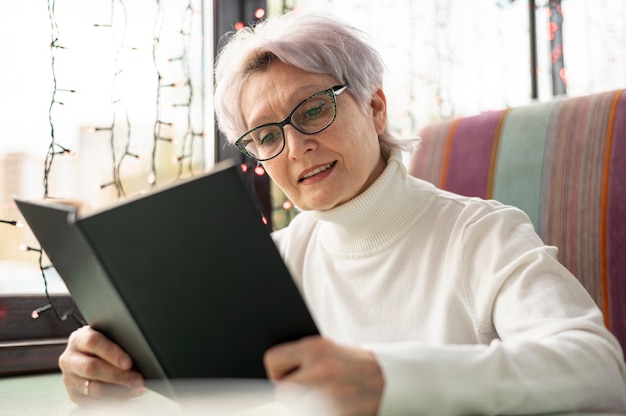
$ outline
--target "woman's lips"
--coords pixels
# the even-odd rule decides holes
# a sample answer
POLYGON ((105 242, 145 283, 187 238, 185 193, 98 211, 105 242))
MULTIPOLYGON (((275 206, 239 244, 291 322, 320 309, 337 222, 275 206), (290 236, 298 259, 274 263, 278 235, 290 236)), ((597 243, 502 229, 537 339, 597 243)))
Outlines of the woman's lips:
POLYGON ((336 164, 336 161, 329 163, 329 164, 317 167, 309 171, 307 171, 299 177, 298 182, 302 182, 330 169, 336 164))

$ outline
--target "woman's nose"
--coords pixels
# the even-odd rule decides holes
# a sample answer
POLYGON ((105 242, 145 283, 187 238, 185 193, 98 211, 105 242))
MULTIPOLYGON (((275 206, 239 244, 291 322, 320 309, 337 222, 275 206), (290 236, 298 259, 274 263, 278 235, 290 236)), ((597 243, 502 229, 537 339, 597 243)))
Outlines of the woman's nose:
POLYGON ((300 132, 291 126, 289 125, 284 127, 284 132, 286 144, 286 149, 289 159, 295 160, 301 158, 304 154, 317 148, 317 140, 314 135, 307 135, 300 132))

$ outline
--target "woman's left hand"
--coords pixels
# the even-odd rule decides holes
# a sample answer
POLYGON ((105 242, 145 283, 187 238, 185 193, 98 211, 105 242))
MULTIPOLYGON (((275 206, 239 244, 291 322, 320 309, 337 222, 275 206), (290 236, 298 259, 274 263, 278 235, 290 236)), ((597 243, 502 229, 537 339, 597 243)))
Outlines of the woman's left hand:
POLYGON ((352 415, 375 415, 380 405, 384 386, 384 379, 381 370, 373 353, 362 349, 340 345, 326 338, 315 336, 278 345, 269 349, 264 356, 266 370, 270 379, 276 382, 278 400, 301 413, 306 409, 306 414, 312 414, 323 410, 325 414, 352 415))

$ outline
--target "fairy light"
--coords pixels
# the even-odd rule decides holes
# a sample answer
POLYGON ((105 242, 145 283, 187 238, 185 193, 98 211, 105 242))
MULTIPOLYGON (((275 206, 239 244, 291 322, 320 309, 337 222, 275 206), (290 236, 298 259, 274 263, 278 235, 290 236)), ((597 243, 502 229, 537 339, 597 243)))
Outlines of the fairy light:
POLYGON ((24 226, 24 225, 21 221, 15 220, 6 220, 0 219, 0 223, 2 223, 14 226, 18 228, 23 228, 24 226))
MULTIPOLYGON (((181 145, 176 160, 179 165, 178 177, 185 171, 193 175, 194 141, 205 139, 203 117, 192 126, 192 107, 200 114, 204 113, 199 100, 200 108, 194 102, 194 88, 190 66, 190 52, 193 38, 199 31, 193 26, 203 19, 192 17, 202 15, 202 8, 192 6, 192 0, 183 5, 184 17, 175 35, 180 37, 182 47, 160 64, 157 60, 157 50, 161 45, 161 25, 167 17, 161 0, 157 0, 157 11, 153 34, 153 60, 157 76, 157 112, 154 125, 154 136, 150 172, 146 179, 149 185, 157 185, 156 144, 181 145), (165 103, 161 91, 166 88, 174 88, 178 98, 169 103, 165 103), (174 65, 173 69, 180 67, 181 77, 173 76, 169 67, 167 71, 159 65, 174 65), (176 108, 176 119, 167 120, 168 116, 161 111, 167 108, 176 108), (166 72, 171 79, 164 80, 166 72), (183 162, 189 166, 183 169, 183 162)), ((125 106, 124 95, 120 95, 119 77, 125 75, 125 69, 120 64, 120 54, 123 49, 135 51, 140 49, 126 44, 127 12, 124 0, 111 0, 109 18, 92 24, 93 30, 110 30, 114 50, 111 96, 111 125, 92 126, 87 132, 105 136, 109 143, 112 162, 112 178, 100 185, 100 189, 115 187, 118 197, 126 195, 122 180, 121 169, 128 159, 141 161, 143 156, 135 151, 131 143, 131 124, 125 106)), ((59 143, 56 136, 54 115, 55 109, 72 103, 69 94, 76 94, 79 90, 57 86, 57 58, 70 49, 63 44, 55 12, 56 0, 48 0, 48 13, 50 24, 50 49, 53 90, 49 108, 50 142, 45 160, 44 179, 44 199, 50 198, 49 181, 55 157, 75 156, 74 150, 59 143)), ((48 284, 45 271, 52 266, 43 266, 43 249, 22 243, 20 250, 27 252, 33 252, 39 254, 39 265, 49 303, 32 311, 32 317, 37 318, 48 310, 53 310, 60 319, 64 320, 69 316, 75 316, 72 311, 64 314, 59 313, 48 293, 48 284)), ((9 225, 18 227, 22 226, 21 222, 7 219, 0 222, 9 225)), ((171 45, 170 41, 162 43, 171 45)), ((200 6, 199 0, 194 0, 200 6)))
POLYGON ((254 15, 256 19, 260 19, 264 18, 266 13, 264 8, 257 8, 254 13, 254 15))
POLYGON ((563 47, 563 40, 562 27, 564 19, 561 4, 561 0, 549 0, 549 32, 548 36, 550 41, 551 49, 552 73, 552 83, 553 95, 557 96, 566 94, 566 89, 567 81, 565 74, 563 47))
POLYGON ((82 326, 86 324, 76 313, 73 309, 67 311, 63 313, 60 312, 56 306, 49 292, 48 281, 46 274, 46 270, 50 269, 52 266, 43 264, 43 258, 44 254, 42 249, 34 247, 24 243, 19 245, 19 249, 26 252, 34 252, 38 254, 38 260, 39 268, 44 284, 44 292, 48 303, 35 309, 31 313, 31 317, 34 319, 40 318, 41 314, 49 310, 53 311, 59 320, 64 321, 71 317, 75 320, 78 325, 82 326))
POLYGON ((34 319, 36 319, 40 317, 42 313, 52 308, 52 304, 47 304, 37 308, 31 312, 31 317, 34 319))
MULTIPOLYGON (((156 163, 157 145, 165 141, 163 132, 165 126, 171 127, 174 134, 174 123, 164 121, 162 111, 166 104, 163 102, 162 89, 167 88, 176 88, 178 96, 183 96, 174 102, 169 104, 169 107, 185 113, 180 117, 185 119, 178 127, 177 131, 184 130, 179 140, 169 142, 178 145, 178 155, 172 159, 178 166, 177 179, 185 173, 193 174, 195 140, 204 138, 204 133, 197 133, 192 121, 192 108, 194 101, 195 87, 192 78, 190 66, 190 57, 194 20, 194 16, 201 15, 201 9, 193 7, 190 0, 185 7, 179 29, 175 33, 180 39, 181 51, 164 60, 166 67, 162 66, 157 58, 157 51, 161 44, 163 26, 155 27, 155 35, 153 43, 153 61, 158 80, 157 93, 157 116, 154 127, 154 142, 152 156, 152 170, 156 171, 156 163), (168 73, 172 73, 170 65, 179 65, 183 80, 164 79, 164 70, 168 68, 168 73)), ((161 3, 157 1, 158 6, 157 19, 163 13, 161 3)), ((172 139, 177 139, 178 137, 173 136, 172 139)), ((204 126, 200 126, 202 131, 204 126)))
POLYGON ((96 130, 108 132, 109 145, 112 162, 112 180, 99 187, 103 189, 114 186, 118 197, 125 196, 126 192, 120 174, 122 165, 127 157, 139 159, 138 155, 129 151, 131 144, 132 125, 129 120, 122 96, 115 96, 119 82, 119 78, 124 72, 124 68, 119 65, 120 56, 122 49, 138 50, 138 48, 126 46, 126 30, 128 25, 127 18, 128 14, 124 0, 111 0, 109 19, 108 23, 97 23, 93 25, 98 28, 103 28, 110 31, 112 44, 114 48, 114 55, 112 84, 110 100, 112 105, 111 114, 112 121, 110 126, 96 130), (118 157, 117 149, 119 142, 123 144, 124 152, 118 157), (123 123, 123 129, 116 128, 123 123), (118 116, 122 117, 121 124, 118 116), (119 12, 115 7, 119 7, 119 12))
POLYGON ((48 0, 48 12, 51 29, 50 51, 51 55, 51 68, 53 85, 53 89, 48 112, 48 117, 50 129, 50 141, 44 162, 44 175, 43 179, 44 189, 44 198, 48 198, 49 194, 49 178, 55 157, 61 155, 65 156, 68 155, 73 156, 74 152, 56 142, 55 129, 53 118, 53 111, 57 105, 63 106, 65 103, 57 98, 58 93, 75 93, 77 90, 65 88, 59 88, 57 82, 56 63, 57 53, 69 49, 60 43, 60 33, 56 18, 55 12, 56 0, 48 0))

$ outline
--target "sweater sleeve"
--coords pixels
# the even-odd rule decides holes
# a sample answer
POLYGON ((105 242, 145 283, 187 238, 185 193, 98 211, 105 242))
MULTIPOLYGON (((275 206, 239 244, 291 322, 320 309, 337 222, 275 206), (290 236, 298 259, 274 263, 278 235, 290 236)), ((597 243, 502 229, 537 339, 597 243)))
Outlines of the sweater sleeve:
POLYGON ((579 282, 555 258, 555 248, 544 246, 524 214, 518 209, 503 207, 489 213, 477 212, 462 220, 461 238, 449 261, 459 262, 458 290, 462 290, 472 315, 476 334, 485 343, 473 345, 437 345, 413 342, 367 345, 379 359, 386 383, 380 415, 412 414, 523 414, 576 411, 626 412, 626 371, 621 347, 604 325, 601 312, 579 282))

